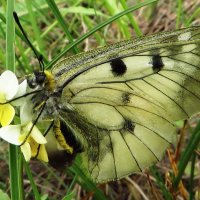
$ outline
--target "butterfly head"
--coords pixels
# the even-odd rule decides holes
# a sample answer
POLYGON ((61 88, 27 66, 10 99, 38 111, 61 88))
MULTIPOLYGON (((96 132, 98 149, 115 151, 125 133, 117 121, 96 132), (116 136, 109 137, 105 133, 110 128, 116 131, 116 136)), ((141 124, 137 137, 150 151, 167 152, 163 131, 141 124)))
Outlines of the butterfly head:
POLYGON ((48 71, 46 70, 44 71, 36 71, 31 75, 28 77, 28 84, 30 88, 34 89, 39 88, 43 88, 45 87, 46 89, 53 90, 55 87, 55 83, 53 75, 48 71))

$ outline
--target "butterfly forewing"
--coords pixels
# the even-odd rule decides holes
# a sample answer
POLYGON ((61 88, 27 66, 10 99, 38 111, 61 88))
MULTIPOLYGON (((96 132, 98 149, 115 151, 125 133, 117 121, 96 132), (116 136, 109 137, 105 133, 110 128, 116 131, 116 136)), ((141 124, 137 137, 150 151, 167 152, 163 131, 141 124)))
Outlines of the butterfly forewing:
POLYGON ((177 120, 185 119, 200 111, 200 27, 194 27, 192 28, 184 29, 173 32, 169 32, 119 43, 75 56, 64 60, 57 64, 52 70, 57 86, 62 92, 61 103, 63 107, 59 110, 60 118, 69 126, 76 137, 84 147, 84 153, 82 153, 83 162, 89 173, 95 181, 100 182, 118 179, 134 172, 142 170, 160 159, 164 151, 169 144, 175 142, 176 136, 176 127, 173 123, 177 120))

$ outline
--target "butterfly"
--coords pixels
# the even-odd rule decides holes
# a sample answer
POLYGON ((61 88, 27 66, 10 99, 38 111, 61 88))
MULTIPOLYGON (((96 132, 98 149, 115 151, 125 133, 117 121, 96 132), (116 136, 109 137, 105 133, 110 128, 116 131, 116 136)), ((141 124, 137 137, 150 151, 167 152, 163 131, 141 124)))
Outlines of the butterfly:
POLYGON ((31 97, 33 102, 36 114, 42 113, 42 118, 52 119, 55 138, 62 148, 57 150, 54 146, 49 154, 50 159, 58 159, 60 163, 70 162, 79 154, 83 170, 96 182, 105 182, 122 178, 136 172, 141 171, 160 160, 166 149, 169 145, 175 143, 177 129, 175 121, 186 119, 200 111, 200 26, 169 32, 165 32, 121 42, 66 58, 60 61, 49 71, 42 71, 34 74, 28 81, 29 87, 33 88, 37 86, 38 92, 31 97))

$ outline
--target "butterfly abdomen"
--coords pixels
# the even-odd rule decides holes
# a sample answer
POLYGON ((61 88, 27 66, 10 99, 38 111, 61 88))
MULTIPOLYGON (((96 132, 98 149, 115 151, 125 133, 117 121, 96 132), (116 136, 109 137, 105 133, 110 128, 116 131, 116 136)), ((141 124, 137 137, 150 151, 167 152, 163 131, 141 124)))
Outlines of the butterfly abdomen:
MULTIPOLYGON (((54 168, 59 169, 65 169, 66 166, 70 166, 74 160, 77 154, 83 152, 83 149, 81 145, 71 131, 64 122, 59 119, 56 119, 54 123, 54 129, 53 127, 54 136, 53 138, 55 138, 52 144, 51 145, 49 141, 48 144, 48 148, 49 162, 54 168), (56 140, 57 142, 57 143, 55 142, 56 140)), ((52 140, 52 135, 51 137, 50 135, 50 139, 48 140, 52 140)))
POLYGON ((59 120, 55 120, 54 126, 54 130, 55 136, 58 142, 63 149, 68 153, 72 154, 73 152, 73 147, 68 144, 61 130, 60 122, 59 120))
POLYGON ((62 120, 56 120, 56 122, 54 128, 55 131, 54 132, 57 138, 58 139, 61 146, 66 147, 65 150, 72 154, 74 154, 79 153, 83 151, 82 145, 80 143, 77 139, 72 132, 62 120))

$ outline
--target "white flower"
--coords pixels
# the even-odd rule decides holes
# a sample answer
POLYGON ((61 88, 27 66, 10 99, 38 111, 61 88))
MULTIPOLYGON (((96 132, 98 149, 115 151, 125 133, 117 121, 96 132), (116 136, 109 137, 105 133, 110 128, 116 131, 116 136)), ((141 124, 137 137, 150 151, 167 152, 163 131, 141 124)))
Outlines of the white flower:
POLYGON ((33 111, 33 104, 30 100, 30 97, 26 97, 24 102, 23 103, 20 107, 20 116, 21 124, 25 124, 31 121, 33 121, 34 116, 33 111))
POLYGON ((33 123, 30 122, 24 125, 10 125, 0 128, 0 137, 6 141, 12 144, 20 146, 22 152, 24 156, 26 161, 30 161, 31 157, 36 157, 41 160, 48 162, 48 156, 45 148, 45 144, 47 143, 46 139, 39 130, 36 126, 33 126, 33 123))
MULTIPOLYGON (((15 98, 24 94, 25 94, 27 85, 27 81, 25 80, 20 84, 18 84, 18 81, 14 73, 10 71, 6 70, 8 71, 3 72, 0 77, 0 123, 2 126, 6 126, 10 124, 11 123, 13 119, 15 114, 15 110, 11 104, 9 103, 5 103, 15 98)), ((19 104, 20 104, 20 101, 15 101, 19 104)))
POLYGON ((32 158, 30 157, 36 157, 41 160, 48 162, 48 158, 44 143, 47 143, 46 139, 35 125, 33 126, 31 115, 27 114, 27 115, 23 114, 28 111, 32 110, 30 106, 30 102, 25 102, 29 99, 24 98, 20 98, 16 100, 14 100, 18 97, 23 96, 26 92, 27 86, 27 82, 26 80, 19 84, 17 79, 14 73, 10 71, 5 71, 0 77, 0 122, 2 126, 0 129, 0 137, 6 141, 12 144, 20 146, 22 152, 27 162, 32 158), (17 125, 9 125, 12 121, 15 114, 15 110, 13 106, 20 106, 20 116, 21 124, 17 125), (23 111, 26 110, 26 112, 23 111))
POLYGON ((21 127, 22 134, 18 137, 19 141, 24 145, 21 145, 21 150, 24 156, 26 161, 29 161, 31 157, 36 157, 41 160, 45 162, 48 162, 48 156, 46 150, 45 145, 47 142, 46 138, 45 138, 36 126, 33 127, 33 125, 30 121, 26 126, 21 127), (30 134, 30 132, 31 128, 32 130, 30 134), (31 135, 28 135, 29 134, 31 135))

